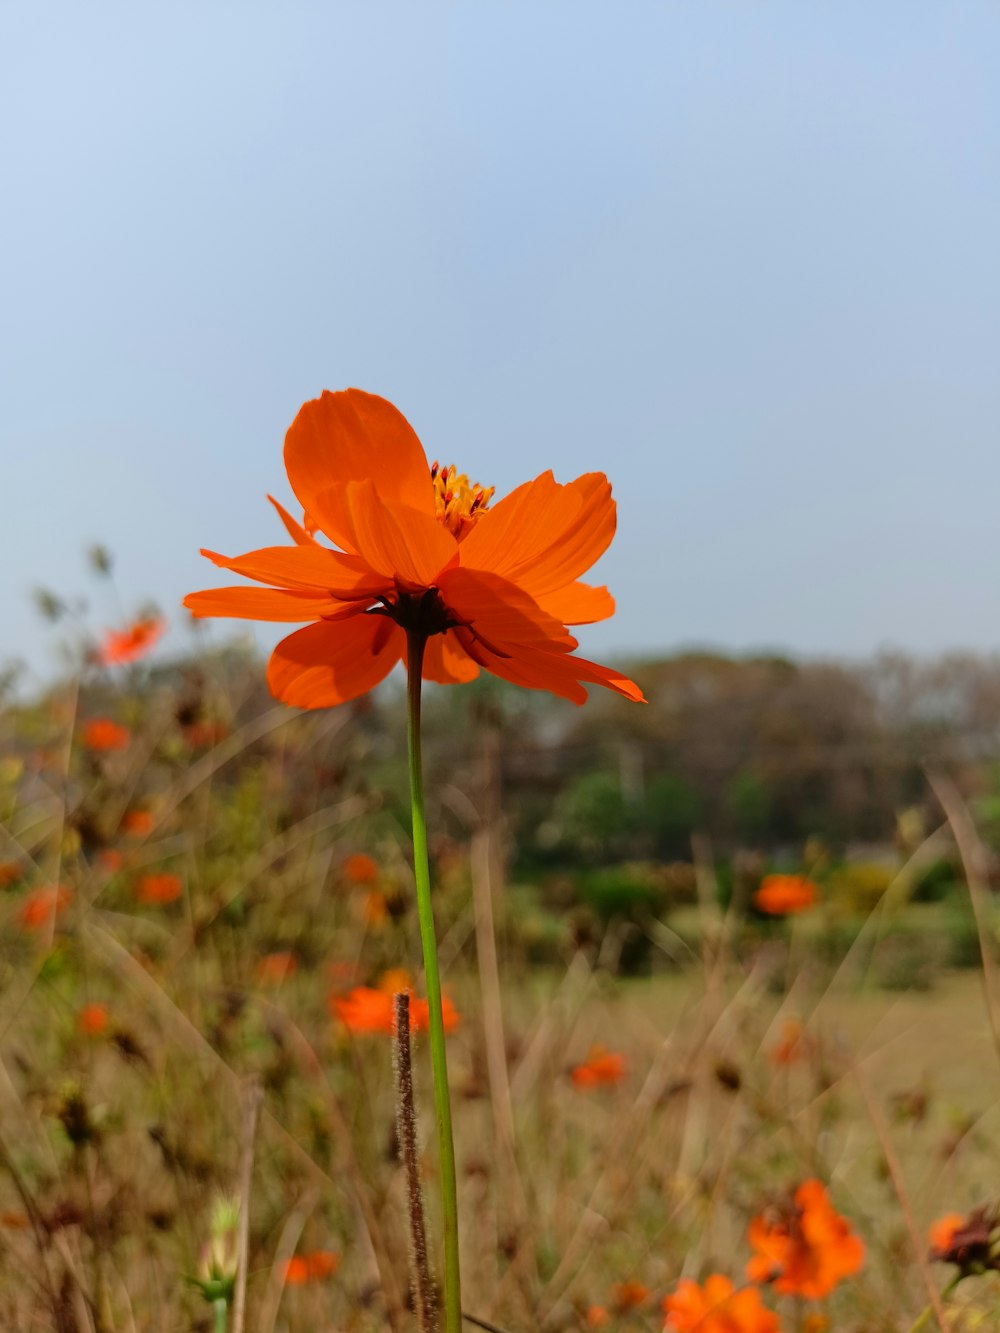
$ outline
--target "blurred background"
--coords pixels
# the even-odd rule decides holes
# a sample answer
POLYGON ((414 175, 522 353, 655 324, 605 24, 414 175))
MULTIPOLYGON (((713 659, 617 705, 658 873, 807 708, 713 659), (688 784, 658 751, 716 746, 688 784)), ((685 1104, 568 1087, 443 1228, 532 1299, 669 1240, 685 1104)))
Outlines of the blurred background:
MULTIPOLYGON (((749 1220, 780 1211, 805 1176, 826 1181, 870 1248, 863 1277, 836 1295, 829 1326, 897 1331, 923 1321, 927 1227, 942 1209, 981 1206, 1000 1135, 1000 654, 1000 172, 1000 9, 990 3, 501 3, 209 4, 0 4, 0 476, 0 1119, 0 1298, 6 1327, 84 1333, 211 1327, 198 1285, 219 1205, 236 1187, 246 1081, 266 1091, 249 1207, 250 1322, 263 1332, 406 1330, 407 1250, 390 1068, 391 994, 420 986, 400 677, 342 709, 299 715, 268 696, 262 662, 282 627, 188 620, 181 596, 220 581, 198 547, 234 554, 283 539, 265 494, 290 502, 280 446, 301 402, 352 384, 395 401, 435 457, 502 494, 537 473, 608 472, 619 502, 619 535, 593 576, 617 597, 615 618, 579 634, 586 656, 624 664, 650 700, 642 709, 598 690, 584 709, 489 679, 426 694, 425 725, 434 903, 449 1002, 469 1308, 505 1327, 564 1333, 651 1327, 680 1274, 743 1273, 749 1220)), ((426 1047, 417 1033, 418 1106, 427 1107, 426 1047)), ((986 1327, 998 1304, 987 1292, 967 1326, 986 1327)))

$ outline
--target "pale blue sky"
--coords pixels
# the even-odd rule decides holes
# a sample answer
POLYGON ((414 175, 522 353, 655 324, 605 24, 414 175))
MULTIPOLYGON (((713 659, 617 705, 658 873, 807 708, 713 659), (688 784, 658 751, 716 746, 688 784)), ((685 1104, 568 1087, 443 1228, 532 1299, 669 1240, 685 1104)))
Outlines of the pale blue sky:
MULTIPOLYGON (((20 653, 43 665, 46 639, 27 597, 35 583, 70 592, 86 586, 81 552, 97 538, 113 548, 125 605, 156 598, 184 643, 181 594, 217 581, 196 552, 201 543, 232 553, 279 539, 264 493, 287 494, 280 461, 283 433, 303 398, 352 384, 390 396, 412 420, 429 451, 502 491, 551 465, 562 479, 599 467, 611 475, 620 504, 619 537, 598 571, 619 599, 616 619, 583 635, 593 654, 665 649, 693 642, 858 656, 886 642, 926 652, 950 646, 1000 648, 1000 9, 995 2, 647 3, 522 2, 57 4, 31 0, 0 6, 0 429, 4 490, 1 658, 20 653)), ((95 628, 116 615, 97 590, 95 628)))

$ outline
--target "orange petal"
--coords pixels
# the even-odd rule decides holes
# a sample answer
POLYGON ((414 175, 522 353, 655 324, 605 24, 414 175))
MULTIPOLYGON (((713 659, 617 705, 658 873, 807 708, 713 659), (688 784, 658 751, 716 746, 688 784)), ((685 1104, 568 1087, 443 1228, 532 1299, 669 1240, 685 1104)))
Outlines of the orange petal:
POLYGON ((566 625, 592 624, 614 615, 615 603, 606 587, 597 587, 581 582, 575 582, 557 591, 536 597, 537 604, 550 615, 566 625))
POLYGON ((325 390, 321 396, 304 404, 286 434, 284 453, 286 469, 293 490, 303 507, 336 544, 352 551, 349 534, 342 532, 336 516, 323 502, 323 495, 332 488, 371 478, 383 499, 415 508, 433 517, 436 510, 427 458, 416 434, 401 413, 385 399, 353 388, 335 394, 325 390))
POLYGON ((441 684, 455 684, 470 681, 479 675, 479 668, 462 647, 453 630, 432 636, 427 642, 422 672, 423 678, 441 684))
POLYGON ((469 630, 459 629, 456 633, 469 655, 485 669, 502 678, 524 687, 549 691, 580 705, 586 701, 587 693, 581 682, 600 684, 636 702, 645 702, 643 694, 634 683, 616 671, 568 653, 525 645, 515 645, 508 655, 498 656, 469 630))
POLYGON ((371 479, 347 486, 347 503, 357 552, 370 568, 412 590, 425 588, 433 584, 441 571, 455 556, 459 545, 453 535, 431 515, 409 506, 390 503, 382 499, 371 479))
POLYGON ((587 692, 579 683, 555 667, 560 655, 553 653, 537 653, 525 648, 516 649, 516 655, 500 656, 488 649, 467 630, 459 629, 457 635, 470 657, 490 673, 525 688, 549 691, 577 704, 583 704, 587 698, 587 692))
POLYGON ((600 473, 586 474, 565 485, 555 483, 550 472, 521 487, 483 515, 462 544, 461 564, 475 569, 488 569, 518 583, 534 597, 556 592, 582 575, 605 552, 615 533, 616 509, 606 477, 600 473))
POLYGON ((523 484, 481 515, 462 543, 461 563, 467 567, 494 572, 509 579, 530 567, 552 543, 554 531, 564 531, 579 513, 583 501, 577 492, 555 482, 550 470, 531 481, 523 484))
POLYGON ((267 498, 274 507, 286 529, 296 544, 305 546, 318 544, 306 529, 296 521, 280 503, 272 496, 268 494, 267 498))
POLYGON ((267 669, 268 684, 275 697, 288 704, 309 709, 335 706, 363 694, 379 683, 400 659, 406 644, 404 632, 384 616, 359 614, 350 619, 333 623, 322 621, 294 632, 279 643, 272 654, 267 669))
POLYGON ((317 544, 306 546, 282 546, 262 548, 238 557, 229 558, 204 549, 200 552, 217 565, 257 581, 283 588, 307 590, 316 595, 324 592, 341 600, 362 599, 375 595, 386 589, 386 579, 375 574, 358 558, 329 550, 317 544))
POLYGON ((552 651, 568 652, 576 646, 576 641, 567 631, 562 623, 546 613, 522 588, 494 573, 457 567, 443 571, 436 584, 447 606, 461 624, 500 655, 511 653, 517 645, 536 645, 552 651))
POLYGON ((193 593, 184 598, 183 605, 196 617, 226 617, 278 622, 299 622, 357 614, 356 606, 317 595, 313 592, 248 586, 238 586, 213 589, 193 593))

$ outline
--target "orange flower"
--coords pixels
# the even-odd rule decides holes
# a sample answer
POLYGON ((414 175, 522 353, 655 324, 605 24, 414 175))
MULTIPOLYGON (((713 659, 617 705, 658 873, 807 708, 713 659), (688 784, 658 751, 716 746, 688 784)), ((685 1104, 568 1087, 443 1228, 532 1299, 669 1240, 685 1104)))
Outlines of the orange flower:
POLYGON ((372 857, 362 853, 357 853, 347 857, 343 863, 342 869, 344 877, 350 884, 358 886, 367 886, 377 882, 379 875, 378 866, 372 857))
POLYGON ((127 728, 107 718, 99 718, 88 721, 83 728, 82 737, 84 745, 90 750, 102 752, 126 749, 131 739, 131 733, 127 728))
POLYGON ((139 809, 125 812, 123 820, 123 828, 130 835, 134 837, 146 837, 153 829, 153 817, 151 811, 139 809))
POLYGON ((365 894, 361 909, 363 920, 369 925, 376 928, 383 926, 389 917, 389 907, 387 898, 382 892, 375 890, 365 894))
POLYGON ((122 631, 110 630, 106 632, 98 653, 98 660, 105 665, 126 664, 137 660, 147 654, 164 631, 165 623, 161 618, 147 618, 133 622, 122 631))
POLYGON ((800 1020, 790 1019, 783 1024, 781 1038, 771 1049, 768 1057, 771 1063, 777 1066, 786 1066, 801 1060, 808 1055, 810 1044, 800 1020))
POLYGON ((635 1280, 629 1280, 613 1285, 611 1303, 616 1313, 623 1314, 642 1306, 648 1299, 650 1295, 650 1289, 643 1284, 635 1280))
POLYGON ((762 1305, 758 1288, 748 1286, 737 1291, 728 1277, 713 1273, 700 1285, 689 1278, 681 1280, 675 1293, 664 1298, 663 1307, 666 1317, 665 1328, 673 1333, 779 1333, 779 1317, 762 1305))
POLYGON ((932 1251, 941 1252, 948 1252, 951 1248, 953 1239, 956 1233, 962 1229, 965 1223, 964 1216, 955 1212, 946 1214, 934 1222, 929 1229, 929 1240, 932 1251))
POLYGON ((22 873, 20 865, 14 861, 0 863, 0 889, 4 889, 15 883, 22 877, 22 873))
MULTIPOLYGON (((393 991, 366 987, 356 987, 345 996, 332 996, 329 1001, 331 1013, 341 1021, 352 1033, 381 1032, 391 1035, 394 1030, 393 991)), ((411 1032, 426 1031, 429 1025, 429 1009, 427 1000, 411 996, 410 1015, 411 1032)), ((447 997, 442 997, 443 1026, 446 1033, 453 1031, 459 1026, 461 1019, 453 1004, 447 997)))
POLYGON ((114 848, 104 848, 97 854, 97 861, 102 871, 108 874, 114 874, 121 869, 124 859, 122 853, 114 848))
POLYGON ((814 904, 818 895, 818 888, 813 882, 801 876, 787 875, 770 875, 765 877, 761 884, 753 896, 753 901, 758 910, 771 915, 782 916, 798 913, 806 910, 814 904))
POLYGON ((279 951, 267 955, 260 959, 257 968, 257 980, 263 984, 270 985, 277 985, 294 975, 297 969, 297 961, 295 955, 289 951, 279 951))
POLYGON ((802 1183, 795 1192, 793 1206, 773 1210, 772 1215, 762 1214, 752 1220, 748 1234, 750 1245, 756 1252, 747 1265, 746 1272, 751 1281, 773 1282, 776 1292, 817 1299, 827 1296, 842 1279, 855 1273, 861 1268, 865 1254, 863 1242, 851 1232, 848 1221, 834 1209, 821 1182, 812 1178, 802 1183))
POLYGON ((588 1328, 601 1328, 609 1322, 609 1315, 607 1309, 603 1307, 595 1304, 588 1307, 585 1317, 585 1322, 588 1328))
POLYGON ((26 898, 21 905, 18 915, 21 925, 28 930, 37 930, 62 913, 68 906, 72 898, 72 891, 63 885, 38 889, 26 898))
POLYGON ((947 1214, 934 1223, 930 1229, 931 1251, 929 1257, 931 1261, 951 1263, 958 1267, 962 1276, 1000 1269, 1000 1214, 997 1210, 980 1207, 965 1217, 955 1213, 947 1214))
POLYGON ((77 1025, 81 1033, 90 1037, 95 1037, 101 1035, 106 1031, 108 1024, 108 1010, 104 1004, 94 1002, 86 1004, 81 1008, 77 1016, 77 1025))
POLYGON ((591 1048, 586 1061, 574 1067, 570 1072, 570 1077, 573 1084, 578 1090, 590 1090, 599 1086, 613 1085, 621 1080, 626 1072, 626 1063, 623 1055, 607 1051, 603 1046, 596 1045, 591 1048))
POLYGON ((220 722, 202 721, 195 721, 183 728, 184 738, 189 746, 194 749, 209 748, 220 743, 228 737, 229 731, 225 724, 220 722))
POLYGON ((318 1250, 302 1255, 294 1256, 286 1262, 284 1269, 284 1282, 289 1285, 303 1285, 310 1282, 323 1280, 337 1271, 340 1263, 340 1256, 332 1251, 318 1250))
POLYGON ((184 603, 194 615, 311 623, 281 641, 268 662, 268 683, 275 696, 288 704, 317 709, 342 703, 373 689, 407 653, 407 631, 428 639, 421 669, 424 678, 442 683, 468 682, 483 669, 519 685, 553 692, 580 704, 587 698, 584 683, 602 685, 635 700, 643 699, 638 687, 617 672, 572 655, 578 643, 565 627, 602 620, 613 614, 614 602, 606 590, 577 581, 609 546, 615 527, 615 506, 604 474, 590 473, 562 486, 547 471, 490 508, 492 490, 473 485, 453 468, 429 467, 419 439, 398 409, 380 397, 349 388, 305 403, 286 435, 284 457, 290 484, 305 512, 302 525, 272 500, 295 545, 264 548, 234 559, 203 550, 215 564, 268 587, 227 587, 188 595, 184 603), (314 532, 321 531, 337 549, 319 544, 314 532))
POLYGON ((148 905, 164 905, 175 901, 182 895, 182 883, 178 877, 169 873, 157 873, 141 877, 134 886, 135 897, 140 903, 148 905))

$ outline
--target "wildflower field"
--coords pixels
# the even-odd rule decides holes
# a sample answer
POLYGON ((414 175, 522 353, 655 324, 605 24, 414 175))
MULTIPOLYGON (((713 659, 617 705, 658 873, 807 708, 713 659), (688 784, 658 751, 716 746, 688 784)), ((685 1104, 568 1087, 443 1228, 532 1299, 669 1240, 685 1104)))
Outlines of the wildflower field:
MULTIPOLYGON (((709 1333, 993 1328, 1000 1308, 1000 1187, 996 1168, 1000 1067, 992 777, 987 764, 926 765, 903 756, 889 777, 870 762, 846 797, 843 829, 816 802, 818 740, 789 777, 774 761, 704 782, 728 794, 717 811, 663 761, 665 700, 677 693, 662 663, 625 672, 581 658, 569 628, 613 614, 609 591, 580 581, 615 533, 610 484, 598 473, 562 485, 546 472, 504 498, 429 459, 403 416, 383 399, 349 390, 306 403, 287 434, 285 460, 297 510, 273 501, 282 543, 210 562, 250 581, 188 596, 192 614, 298 623, 268 662, 197 634, 183 659, 161 653, 162 613, 70 632, 78 669, 37 699, 10 698, 0 718, 0 1317, 5 1328, 80 1333, 184 1330, 642 1330, 709 1333), (888 828, 875 805, 896 781, 888 828), (847 854, 881 836, 879 854, 847 854), (576 713, 596 685, 609 694, 576 713)), ((770 700, 796 698, 804 680, 788 664, 755 664, 770 700)), ((813 721, 832 718, 830 671, 813 721)))

